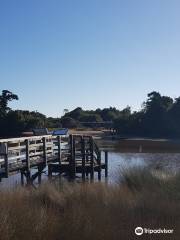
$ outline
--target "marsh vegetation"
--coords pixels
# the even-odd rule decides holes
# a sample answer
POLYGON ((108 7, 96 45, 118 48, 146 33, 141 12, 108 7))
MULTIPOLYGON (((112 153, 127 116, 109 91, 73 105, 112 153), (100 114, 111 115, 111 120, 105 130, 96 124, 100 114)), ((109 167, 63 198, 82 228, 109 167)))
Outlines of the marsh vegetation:
POLYGON ((46 240, 57 239, 70 240, 82 239, 86 240, 95 239, 99 240, 122 239, 126 240, 136 239, 134 232, 135 227, 140 226, 150 228, 163 228, 174 229, 173 236, 158 235, 159 239, 179 239, 180 229, 180 174, 167 175, 151 169, 137 167, 120 173, 120 181, 113 185, 108 185, 103 183, 85 184, 71 184, 47 183, 38 188, 37 190, 25 188, 18 188, 12 191, 5 190, 1 191, 0 220, 1 224, 0 229, 1 234, 0 239, 7 240, 25 239, 34 240, 46 240))

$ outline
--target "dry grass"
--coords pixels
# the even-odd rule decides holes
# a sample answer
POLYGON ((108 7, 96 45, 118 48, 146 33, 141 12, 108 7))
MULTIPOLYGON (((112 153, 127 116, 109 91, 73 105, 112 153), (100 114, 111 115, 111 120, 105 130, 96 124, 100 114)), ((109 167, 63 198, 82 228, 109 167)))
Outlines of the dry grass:
POLYGON ((107 240, 120 239, 124 240, 145 239, 179 239, 180 233, 180 176, 177 175, 171 178, 157 178, 157 174, 154 174, 145 169, 136 169, 123 173, 125 179, 121 184, 114 186, 108 186, 104 184, 76 184, 74 185, 66 184, 62 186, 49 184, 41 186, 38 190, 28 189, 17 189, 12 192, 4 191, 0 193, 1 197, 0 212, 0 239, 5 240, 18 239, 25 240, 62 240, 74 240, 78 239, 87 240, 107 240), (134 230, 138 226, 153 228, 169 228, 175 231, 173 235, 162 235, 154 236, 146 234, 140 237, 135 237, 134 230))

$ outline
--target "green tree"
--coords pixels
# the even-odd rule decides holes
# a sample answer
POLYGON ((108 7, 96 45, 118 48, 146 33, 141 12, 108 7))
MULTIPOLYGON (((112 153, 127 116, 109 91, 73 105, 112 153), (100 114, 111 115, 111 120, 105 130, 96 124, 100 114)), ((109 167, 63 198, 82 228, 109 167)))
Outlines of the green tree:
POLYGON ((3 116, 11 109, 8 107, 8 103, 13 100, 18 100, 18 96, 7 90, 3 90, 1 95, 0 96, 0 115, 3 116))
POLYGON ((70 117, 64 117, 61 119, 61 123, 64 128, 76 128, 78 126, 78 122, 72 118, 70 117))
POLYGON ((168 111, 172 108, 173 104, 173 99, 167 96, 163 96, 162 97, 160 93, 154 91, 148 94, 148 98, 144 105, 143 112, 144 110, 144 115, 142 119, 141 128, 142 126, 141 130, 144 135, 155 136, 163 136, 168 135, 169 130, 167 130, 167 125, 169 120, 168 115, 168 111))

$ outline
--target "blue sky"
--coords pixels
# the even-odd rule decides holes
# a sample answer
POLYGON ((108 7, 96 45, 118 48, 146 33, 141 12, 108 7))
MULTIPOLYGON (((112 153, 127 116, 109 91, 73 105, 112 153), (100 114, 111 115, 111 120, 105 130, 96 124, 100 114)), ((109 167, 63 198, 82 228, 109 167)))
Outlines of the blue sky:
POLYGON ((139 109, 148 92, 155 90, 167 95, 174 97, 180 96, 180 0, 174 0, 46 0, 0 0, 0 83, 1 89, 8 89, 19 95, 20 100, 11 104, 14 109, 26 109, 39 111, 49 116, 60 116, 65 108, 72 109, 78 106, 88 109, 92 109, 113 106, 120 108, 130 105, 135 109, 139 109))

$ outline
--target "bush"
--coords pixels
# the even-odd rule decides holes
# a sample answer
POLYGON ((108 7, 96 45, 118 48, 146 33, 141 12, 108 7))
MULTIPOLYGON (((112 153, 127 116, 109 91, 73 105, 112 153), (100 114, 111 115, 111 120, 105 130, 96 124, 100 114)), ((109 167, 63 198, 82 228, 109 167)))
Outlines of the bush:
POLYGON ((64 128, 76 128, 78 126, 78 122, 72 118, 70 117, 65 117, 61 119, 61 123, 64 128))

